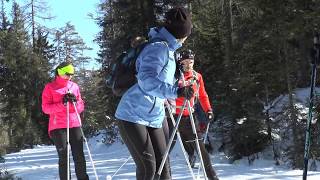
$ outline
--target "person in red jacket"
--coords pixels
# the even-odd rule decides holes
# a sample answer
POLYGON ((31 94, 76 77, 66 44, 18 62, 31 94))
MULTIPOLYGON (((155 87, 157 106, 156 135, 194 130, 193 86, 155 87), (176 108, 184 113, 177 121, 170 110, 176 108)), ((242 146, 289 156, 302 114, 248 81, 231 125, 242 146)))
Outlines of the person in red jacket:
POLYGON ((70 137, 69 142, 71 147, 72 155, 75 165, 75 169, 76 175, 78 180, 89 180, 86 170, 86 163, 83 150, 83 139, 81 131, 81 124, 78 119, 77 114, 74 107, 73 102, 75 102, 76 106, 77 112, 80 113, 84 110, 84 104, 79 90, 79 86, 75 83, 71 81, 71 78, 74 74, 74 69, 73 65, 69 62, 64 62, 57 66, 55 73, 55 79, 51 82, 46 85, 42 93, 42 111, 50 116, 49 120, 48 133, 50 137, 53 141, 56 147, 59 159, 59 172, 60 180, 67 180, 67 126, 67 109, 66 105, 69 101, 69 128, 70 137))
MULTIPOLYGON (((194 61, 194 53, 190 50, 186 50, 181 52, 177 61, 179 68, 183 73, 184 78, 185 82, 180 77, 178 82, 180 87, 187 85, 192 85, 194 90, 194 94, 190 101, 192 111, 194 111, 194 106, 198 101, 206 114, 208 121, 212 121, 214 117, 208 96, 206 92, 203 80, 202 75, 193 69, 194 61)), ((178 130, 179 130, 183 143, 185 149, 189 156, 189 160, 192 161, 193 156, 196 149, 195 137, 193 133, 190 118, 190 114, 187 107, 183 110, 182 116, 178 130)), ((199 122, 195 118, 195 121, 199 143, 205 167, 206 172, 208 179, 213 180, 219 180, 212 166, 209 154, 208 153, 203 142, 202 135, 205 131, 208 122, 204 123, 199 122)), ((181 111, 185 97, 180 97, 175 100, 175 118, 176 120, 181 111)), ((169 120, 167 120, 170 133, 174 129, 172 122, 169 120)), ((176 142, 174 141, 171 147, 172 148, 176 142)))

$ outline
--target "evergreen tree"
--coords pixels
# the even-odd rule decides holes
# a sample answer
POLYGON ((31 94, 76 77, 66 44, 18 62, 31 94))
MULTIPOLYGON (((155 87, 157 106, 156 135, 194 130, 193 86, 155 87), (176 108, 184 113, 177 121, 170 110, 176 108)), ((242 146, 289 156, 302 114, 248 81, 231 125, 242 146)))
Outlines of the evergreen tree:
MULTIPOLYGON (((48 68, 47 60, 43 56, 35 54, 28 40, 28 34, 24 26, 24 15, 19 8, 18 4, 14 3, 12 12, 13 18, 12 26, 7 30, 2 31, 1 41, 2 57, 1 64, 4 70, 1 80, 6 83, 1 84, 2 101, 4 106, 1 110, 3 116, 3 120, 7 127, 7 131, 9 136, 11 150, 17 150, 24 147, 28 147, 41 142, 43 136, 47 135, 47 133, 41 133, 41 129, 37 128, 39 120, 43 118, 41 111, 41 103, 40 99, 42 90, 45 82, 48 80, 48 76, 47 72, 48 68)), ((45 49, 44 45, 42 48, 45 49)))
MULTIPOLYGON (((106 69, 110 66, 111 62, 125 50, 129 48, 130 44, 130 39, 136 36, 146 36, 147 32, 150 28, 156 24, 156 16, 154 12, 154 1, 137 0, 139 1, 127 1, 121 0, 119 1, 105 1, 99 5, 101 16, 97 19, 98 25, 102 27, 103 31, 99 34, 97 40, 99 44, 101 49, 99 53, 99 61, 102 65, 102 70, 106 69)), ((106 102, 105 107, 109 107, 105 109, 106 116, 110 116, 111 122, 110 120, 110 124, 114 118, 113 116, 115 111, 116 105, 118 104, 119 98, 112 95, 111 89, 107 89, 105 83, 103 81, 97 85, 100 85, 99 89, 105 89, 105 91, 100 91, 99 97, 105 97, 104 102, 106 102)), ((101 79, 105 78, 105 71, 101 71, 101 79)))
POLYGON ((40 138, 40 142, 49 143, 47 132, 48 116, 43 113, 41 104, 42 92, 46 83, 49 81, 50 70, 52 69, 52 65, 49 61, 54 58, 54 49, 53 44, 50 44, 48 40, 48 33, 45 34, 38 28, 35 44, 33 47, 33 68, 37 71, 34 71, 30 77, 32 83, 33 81, 33 88, 34 92, 29 93, 33 95, 29 98, 33 99, 33 103, 30 103, 32 113, 31 117, 34 123, 34 127, 40 131, 38 135, 40 138))
POLYGON ((39 19, 44 20, 50 20, 54 18, 49 14, 48 13, 49 8, 47 4, 47 1, 41 0, 30 0, 25 6, 24 4, 25 11, 29 13, 26 13, 26 14, 29 20, 28 24, 27 22, 28 27, 31 27, 31 31, 32 45, 34 49, 35 47, 37 32, 38 28, 41 27, 41 26, 37 20, 39 19))
POLYGON ((87 63, 90 58, 86 57, 83 56, 83 51, 86 50, 90 50, 90 48, 86 46, 83 40, 79 35, 75 28, 76 27, 69 22, 65 26, 56 31, 54 42, 55 42, 56 52, 56 62, 54 63, 58 64, 66 60, 67 59, 72 59, 72 61, 75 66, 80 68, 83 63, 87 63))
POLYGON ((3 64, 7 70, 4 77, 6 83, 2 86, 3 90, 5 106, 2 110, 5 111, 4 121, 8 124, 8 128, 10 140, 10 146, 15 148, 19 148, 23 146, 25 142, 25 138, 29 138, 26 136, 26 132, 30 127, 30 115, 27 109, 27 97, 28 77, 27 77, 29 69, 28 68, 31 61, 30 57, 28 57, 27 43, 27 34, 24 28, 23 15, 20 10, 18 4, 14 3, 12 13, 13 17, 13 21, 12 26, 2 40, 3 58, 3 64))

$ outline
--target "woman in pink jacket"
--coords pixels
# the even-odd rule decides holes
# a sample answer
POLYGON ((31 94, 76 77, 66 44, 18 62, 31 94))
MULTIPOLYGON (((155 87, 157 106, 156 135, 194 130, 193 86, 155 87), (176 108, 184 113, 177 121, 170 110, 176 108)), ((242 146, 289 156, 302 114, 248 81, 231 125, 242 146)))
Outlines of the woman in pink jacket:
POLYGON ((55 73, 55 79, 51 82, 46 85, 43 91, 42 96, 42 111, 50 116, 48 130, 49 135, 53 141, 56 147, 59 158, 59 172, 60 180, 67 180, 67 113, 67 109, 66 105, 69 101, 69 119, 70 137, 69 141, 71 148, 73 158, 75 165, 75 169, 76 175, 78 180, 88 180, 89 178, 86 171, 86 163, 83 151, 83 139, 80 128, 81 124, 78 119, 72 102, 75 102, 78 113, 81 113, 84 109, 84 103, 81 97, 78 85, 70 80, 74 72, 74 68, 70 62, 63 62, 56 68, 55 73))

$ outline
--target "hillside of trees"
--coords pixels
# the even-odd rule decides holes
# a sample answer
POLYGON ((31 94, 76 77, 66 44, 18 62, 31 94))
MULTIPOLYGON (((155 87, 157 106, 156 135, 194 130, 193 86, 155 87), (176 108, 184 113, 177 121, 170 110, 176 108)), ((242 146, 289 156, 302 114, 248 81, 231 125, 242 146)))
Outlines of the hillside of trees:
MULTIPOLYGON (((295 89, 309 87, 311 70, 310 61, 310 49, 313 45, 313 37, 316 32, 320 32, 320 0, 285 0, 281 1, 263 0, 137 0, 101 0, 93 19, 102 29, 95 39, 100 47, 97 61, 101 64, 100 70, 89 70, 85 68, 87 63, 95 60, 82 54, 83 50, 89 49, 78 34, 71 22, 62 27, 50 29, 39 23, 37 16, 39 5, 37 0, 29 0, 29 6, 22 6, 14 1, 1 0, 0 21, 0 154, 8 153, 39 144, 51 144, 46 127, 48 118, 41 110, 41 93, 45 84, 53 78, 53 68, 67 58, 72 58, 77 69, 75 80, 80 86, 86 105, 85 111, 82 115, 84 122, 84 129, 88 136, 93 135, 101 130, 107 130, 106 143, 111 143, 118 137, 113 115, 119 99, 105 85, 106 70, 114 59, 127 49, 131 38, 137 36, 146 36, 150 27, 161 26, 164 13, 171 7, 179 5, 185 6, 192 12, 193 30, 183 47, 192 49, 195 53, 195 69, 203 74, 207 92, 213 105, 217 121, 211 129, 220 137, 221 150, 233 161, 262 151, 273 146, 275 162, 285 157, 291 162, 293 168, 302 168, 307 116, 303 115, 296 105, 295 89), (277 98, 287 94, 289 99, 280 113, 270 113, 277 98), (280 141, 278 137, 289 142, 285 149, 274 146, 280 141), (5 8, 8 3, 12 6, 12 13, 6 13, 5 8)), ((318 124, 313 125, 312 147, 310 153, 312 159, 320 159, 318 124)))

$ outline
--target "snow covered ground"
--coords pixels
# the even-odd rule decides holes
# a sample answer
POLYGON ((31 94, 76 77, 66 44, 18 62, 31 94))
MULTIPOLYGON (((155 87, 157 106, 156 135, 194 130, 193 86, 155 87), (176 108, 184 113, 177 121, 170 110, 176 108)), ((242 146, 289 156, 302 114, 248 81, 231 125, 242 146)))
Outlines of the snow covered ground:
MULTIPOLYGON (((212 156, 213 165, 219 176, 220 180, 302 180, 302 170, 292 170, 284 166, 275 166, 273 161, 269 160, 258 160, 254 161, 253 165, 248 165, 248 161, 244 159, 230 165, 222 154, 216 154, 212 156)), ((40 145, 32 149, 28 149, 15 153, 9 154, 5 156, 5 166, 9 171, 24 180, 54 180, 59 179, 58 176, 57 154, 54 146, 40 146, 40 145)), ((100 180, 105 180, 108 175, 112 176, 117 169, 128 159, 129 155, 126 146, 119 143, 115 143, 111 146, 107 146, 102 143, 96 138, 92 138, 89 142, 90 149, 92 153, 98 175, 100 180)), ((175 148, 170 156, 173 179, 186 180, 191 180, 192 177, 186 165, 184 157, 180 149, 179 143, 177 143, 175 148)), ((133 161, 131 158, 112 179, 118 180, 135 179, 135 166, 133 161)), ((320 171, 314 172, 308 171, 308 180, 320 180, 320 171)), ((95 179, 92 167, 87 155, 87 167, 90 179, 95 179)), ((71 164, 72 172, 72 178, 76 179, 74 172, 73 163, 71 164)), ((194 169, 195 174, 197 174, 197 169, 194 169)), ((0 168, 4 166, 3 164, 0 164, 0 168)))

